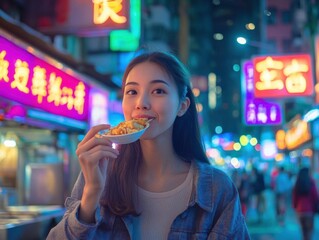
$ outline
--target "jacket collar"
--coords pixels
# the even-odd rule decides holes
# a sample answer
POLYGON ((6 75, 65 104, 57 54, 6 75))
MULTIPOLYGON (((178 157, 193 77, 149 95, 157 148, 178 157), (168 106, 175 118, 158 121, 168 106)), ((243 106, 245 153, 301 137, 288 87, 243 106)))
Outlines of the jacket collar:
POLYGON ((212 174, 213 174, 212 168, 213 168, 211 165, 197 161, 194 161, 194 172, 193 185, 192 192, 190 200, 190 205, 192 206, 196 203, 200 207, 206 211, 211 212, 213 211, 213 203, 212 199, 213 191, 213 178, 212 174))

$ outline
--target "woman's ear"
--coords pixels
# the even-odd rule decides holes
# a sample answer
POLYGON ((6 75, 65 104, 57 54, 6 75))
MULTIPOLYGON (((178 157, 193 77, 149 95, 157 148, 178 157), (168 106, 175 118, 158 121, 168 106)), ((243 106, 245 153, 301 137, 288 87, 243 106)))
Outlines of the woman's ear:
POLYGON ((187 97, 185 97, 182 102, 181 101, 179 112, 178 110, 177 116, 181 117, 182 116, 183 116, 188 109, 190 105, 190 99, 187 97))

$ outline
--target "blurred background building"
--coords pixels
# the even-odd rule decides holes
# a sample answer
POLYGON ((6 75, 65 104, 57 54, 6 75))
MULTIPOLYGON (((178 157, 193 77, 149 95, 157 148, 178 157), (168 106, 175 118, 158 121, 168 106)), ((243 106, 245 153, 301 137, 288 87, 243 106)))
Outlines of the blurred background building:
MULTIPOLYGON (((76 11, 85 7, 83 1, 78 0, 62 1, 56 0, 46 1, 28 0, 12 1, 2 0, 0 9, 16 20, 43 34, 42 38, 46 38, 59 50, 70 55, 75 59, 103 74, 108 74, 112 81, 120 85, 118 78, 124 68, 120 64, 122 59, 129 56, 142 49, 157 49, 171 51, 179 55, 182 60, 187 64, 194 76, 203 76, 207 78, 209 73, 215 73, 217 78, 217 93, 216 108, 211 111, 213 123, 209 125, 211 132, 217 124, 222 124, 225 131, 240 132, 242 128, 240 118, 240 83, 239 79, 240 71, 240 62, 245 59, 257 54, 270 53, 280 54, 309 52, 313 50, 313 40, 317 27, 317 21, 313 20, 315 1, 301 0, 275 1, 270 0, 256 1, 209 0, 193 1, 173 1, 157 0, 133 1, 129 4, 136 4, 138 10, 137 23, 141 26, 130 26, 137 29, 138 38, 135 44, 118 46, 112 45, 113 37, 112 32, 109 28, 99 32, 87 31, 77 28, 70 29, 72 24, 71 20, 64 20, 77 16, 76 11), (241 36, 247 39, 246 45, 240 46, 236 43, 236 38, 241 36), (42 8, 37 8, 41 1, 42 8)), ((115 38, 119 42, 123 43, 123 35, 118 35, 122 38, 122 42, 115 38)), ((105 81, 111 81, 106 77, 105 81)))

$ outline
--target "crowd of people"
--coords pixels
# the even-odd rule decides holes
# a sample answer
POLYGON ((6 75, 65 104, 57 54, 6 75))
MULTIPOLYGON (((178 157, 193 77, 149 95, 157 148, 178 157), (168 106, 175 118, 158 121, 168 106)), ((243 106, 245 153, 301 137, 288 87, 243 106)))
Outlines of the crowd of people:
POLYGON ((266 199, 265 192, 267 190, 271 191, 273 196, 273 203, 276 221, 280 226, 284 226, 287 215, 287 211, 290 206, 294 210, 295 215, 298 220, 302 234, 304 240, 309 240, 313 238, 314 224, 314 215, 319 213, 319 202, 318 187, 312 175, 309 167, 301 167, 297 173, 293 174, 285 169, 284 166, 279 166, 274 168, 270 175, 270 181, 266 182, 265 172, 255 167, 253 167, 250 171, 244 170, 235 170, 232 175, 232 178, 238 190, 243 214, 249 222, 249 211, 254 211, 257 217, 253 218, 256 223, 261 223, 264 219, 265 211, 268 211, 266 201, 270 201, 272 199, 266 199))

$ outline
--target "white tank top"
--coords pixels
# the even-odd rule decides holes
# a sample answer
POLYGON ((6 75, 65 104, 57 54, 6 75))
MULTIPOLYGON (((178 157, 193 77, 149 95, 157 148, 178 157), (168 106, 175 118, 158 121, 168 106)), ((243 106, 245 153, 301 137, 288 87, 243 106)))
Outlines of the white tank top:
POLYGON ((174 189, 166 192, 153 192, 147 191, 137 186, 138 202, 135 203, 137 211, 141 215, 134 217, 133 224, 134 228, 133 233, 133 240, 166 240, 173 220, 182 212, 187 209, 192 191, 193 175, 193 166, 191 166, 185 181, 174 189))

